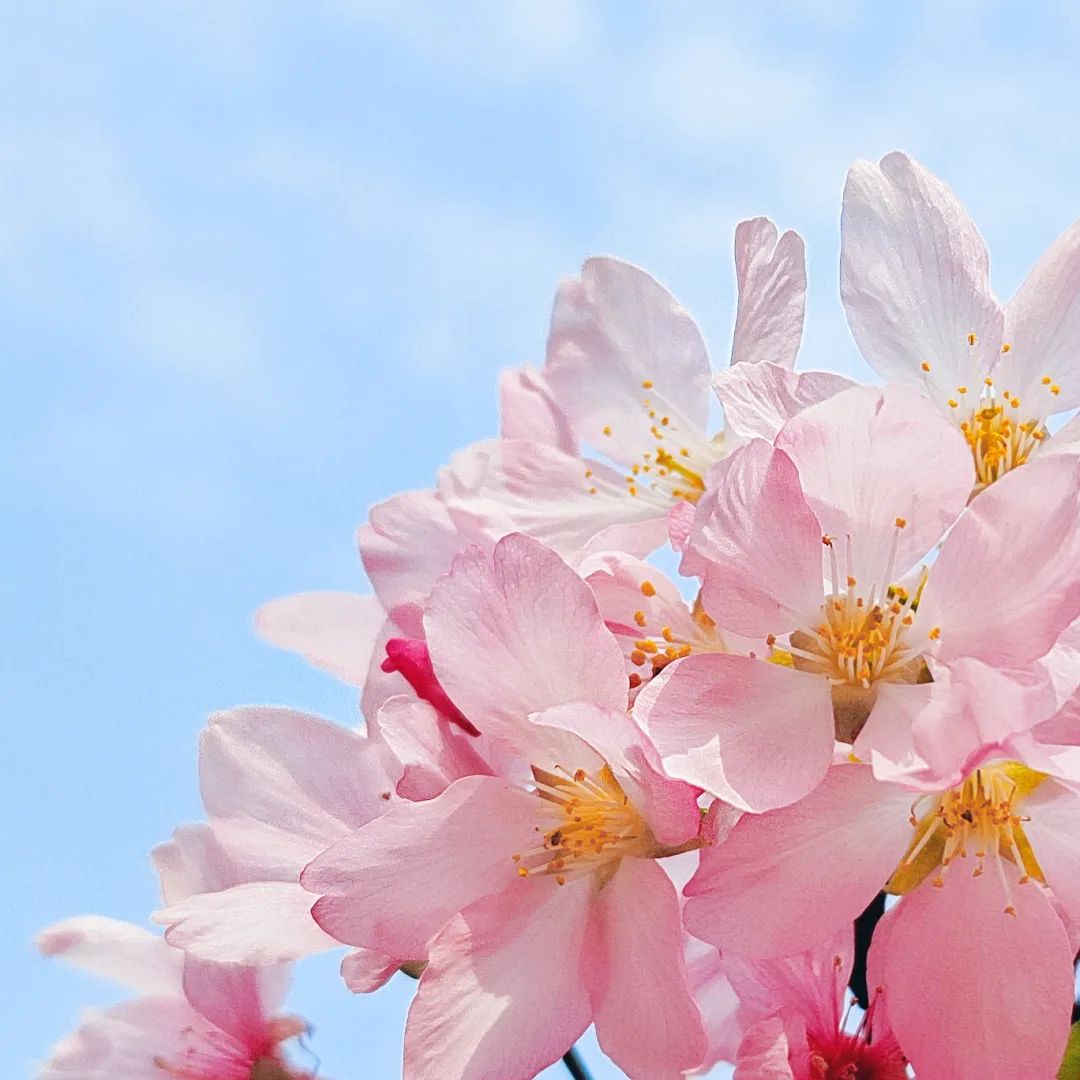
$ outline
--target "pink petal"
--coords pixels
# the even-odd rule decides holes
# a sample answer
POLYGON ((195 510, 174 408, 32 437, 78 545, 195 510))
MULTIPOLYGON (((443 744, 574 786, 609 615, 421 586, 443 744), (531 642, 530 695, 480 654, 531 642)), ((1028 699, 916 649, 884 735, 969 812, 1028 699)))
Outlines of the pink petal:
POLYGON ((336 946, 339 942, 322 931, 312 918, 314 898, 296 882, 258 881, 243 884, 218 892, 197 895, 154 914, 154 921, 167 927, 166 938, 169 943, 201 959, 223 963, 265 965, 298 959, 336 946))
POLYGON ((911 380, 927 386, 936 404, 943 409, 959 384, 975 387, 996 360, 1002 339, 1004 315, 990 288, 988 255, 982 238, 951 189, 904 154, 893 152, 882 159, 880 166, 860 161, 850 170, 845 188, 841 224, 841 293, 853 335, 866 360, 886 380, 911 380), (974 347, 967 343, 970 334, 976 335, 974 347))
POLYGON ((1060 1063, 1068 1034, 1073 996, 1072 954, 1065 928, 1037 884, 1018 885, 1015 867, 1002 863, 1011 888, 1007 894, 998 875, 990 864, 978 879, 962 861, 949 869, 943 889, 934 889, 927 881, 885 917, 889 922, 880 949, 876 937, 869 961, 872 980, 883 984, 890 1025, 918 1075, 953 1080, 984 1080, 988 1077, 1053 1077, 1060 1063), (1003 911, 1010 901, 1017 910, 1014 918, 1003 911))
POLYGON ((853 565, 840 573, 854 575, 865 588, 876 583, 880 590, 893 583, 935 545, 965 506, 971 487, 971 454, 963 437, 920 393, 906 386, 856 387, 801 412, 777 435, 776 446, 786 452, 798 469, 803 492, 824 533, 836 537, 839 552, 845 553, 847 536, 852 538, 853 565), (907 523, 898 529, 897 518, 907 523))
POLYGON ((852 929, 849 925, 832 938, 808 950, 788 956, 754 960, 733 954, 727 957, 728 976, 738 995, 746 1017, 765 1017, 787 1009, 801 1014, 812 1033, 834 1035, 841 1026, 844 1014, 847 986, 854 958, 854 939, 852 929))
POLYGON ((697 518, 681 570, 703 576, 702 597, 706 610, 717 613, 724 628, 754 638, 793 629, 797 613, 817 613, 823 600, 821 577, 821 528, 803 497, 797 470, 788 456, 757 439, 715 466, 712 487, 698 505, 697 518))
POLYGON ((267 1038, 267 1021, 264 1013, 260 982, 260 972, 255 968, 232 964, 209 963, 190 956, 185 961, 183 975, 184 994, 194 1009, 217 1027, 228 1033, 257 1054, 265 1049, 267 1038))
POLYGON ((334 841, 386 809, 381 795, 394 789, 398 773, 389 771, 384 749, 356 732, 313 716, 284 708, 247 707, 216 714, 200 737, 200 774, 203 799, 218 836, 230 854, 253 870, 295 881, 302 866, 334 841))
POLYGON ((719 951, 686 935, 684 939, 687 958, 688 977, 705 1025, 708 1045, 702 1068, 708 1068, 720 1061, 730 1061, 734 1059, 742 1033, 738 999, 726 976, 724 961, 719 951))
POLYGON ((652 738, 670 775, 703 788, 739 808, 759 813, 792 803, 808 794, 824 776, 831 762, 834 741, 831 690, 827 679, 747 657, 719 654, 692 655, 671 665, 639 693, 633 713, 652 738))
POLYGON ((313 912, 322 927, 342 942, 372 948, 398 957, 419 958, 426 955, 428 941, 458 912, 476 900, 508 888, 526 888, 530 883, 519 878, 513 857, 536 845, 537 797, 496 777, 479 776, 460 779, 434 799, 417 803, 398 803, 380 818, 332 846, 308 866, 301 878, 306 889, 322 895, 313 912))
POLYGON ((971 659, 954 661, 947 669, 938 666, 926 706, 913 717, 911 733, 915 749, 939 780, 939 787, 951 787, 958 783, 994 748, 1005 748, 1011 736, 1035 726, 1055 712, 1056 700, 1048 679, 1042 673, 1030 670, 1005 671, 971 659))
POLYGON ((219 891, 245 881, 244 868, 228 857, 208 824, 181 825, 174 832, 172 839, 155 847, 149 855, 159 877, 162 896, 166 904, 176 903, 198 893, 219 891))
POLYGON ((262 638, 276 647, 301 654, 309 663, 353 685, 362 686, 368 672, 376 640, 387 617, 381 604, 375 597, 338 592, 309 592, 281 598, 264 604, 255 615, 255 629, 262 638))
MULTIPOLYGON (((701 827, 701 815, 697 804, 698 789, 665 775, 655 748, 625 710, 611 711, 580 703, 548 709, 532 719, 539 728, 568 733, 570 737, 562 745, 572 747, 574 741, 580 740, 612 768, 629 799, 643 816, 660 844, 678 846, 697 836, 701 827)), ((563 767, 572 772, 577 766, 592 771, 597 768, 579 755, 549 762, 536 762, 543 767, 563 767)))
POLYGON ((615 547, 645 556, 665 541, 666 531, 664 517, 671 499, 654 495, 645 487, 631 496, 625 477, 608 466, 568 454, 549 444, 504 439, 474 444, 456 453, 439 475, 439 490, 445 502, 455 514, 466 515, 480 524, 484 532, 497 537, 517 530, 542 542, 572 561, 588 549, 615 547))
POLYGON ((436 578, 448 568, 454 556, 467 543, 480 543, 485 539, 479 529, 464 527, 451 514, 436 491, 411 491, 399 494, 371 508, 368 524, 359 530, 358 541, 363 564, 377 596, 387 611, 402 603, 426 598, 436 578))
POLYGON ((1080 850, 1076 841, 1080 824, 1080 795, 1052 779, 1044 780, 1022 804, 1022 812, 1026 818, 1023 828, 1050 889, 1076 927, 1080 928, 1080 850))
POLYGON ((802 336, 805 308, 806 278, 804 242, 799 235, 789 230, 777 239, 778 231, 774 223, 767 218, 760 217, 740 222, 735 231, 735 255, 738 301, 731 356, 732 366, 741 362, 766 362, 790 369, 794 364, 802 336))
POLYGON ((1080 403, 1080 222, 1074 222, 1045 252, 1006 308, 1006 339, 1011 347, 1009 352, 1001 355, 994 371, 995 382, 1015 395, 1039 417, 1076 408, 1080 403), (1042 381, 1045 375, 1061 388, 1060 395, 1052 395, 1042 381))
POLYGON ((399 796, 412 801, 430 799, 439 794, 455 780, 464 776, 491 774, 492 770, 479 752, 476 740, 445 720, 428 703, 395 696, 383 705, 378 715, 378 733, 404 768, 396 789, 399 796))
POLYGON ((704 343, 694 321, 665 288, 643 270, 612 258, 595 258, 584 263, 580 279, 564 281, 556 295, 544 373, 559 402, 573 422, 578 439, 598 446, 613 458, 626 464, 640 462, 642 452, 654 449, 653 423, 642 400, 648 397, 655 409, 671 417, 673 430, 701 435, 708 420, 709 361, 704 343))
POLYGON ((1080 459, 1064 455, 1037 460, 1008 474, 978 495, 953 528, 934 566, 919 609, 916 630, 940 629, 940 639, 933 647, 934 654, 945 663, 966 655, 1005 668, 1026 664, 1045 654, 1064 630, 1080 615, 1080 526, 1076 511, 1080 496, 1080 459))
POLYGON ((182 954, 168 945, 161 937, 135 925, 99 915, 84 915, 59 922, 40 932, 35 942, 42 955, 59 957, 75 967, 128 986, 144 994, 177 995, 181 992, 182 954))
POLYGON ((465 553, 456 561, 453 570, 434 590, 424 619, 428 642, 438 679, 457 705, 487 733, 495 723, 519 731, 523 717, 558 704, 581 701, 616 710, 626 709, 627 681, 620 646, 605 626, 587 584, 552 551, 521 535, 510 535, 499 542, 491 556, 478 552, 465 553))
POLYGON ((852 752, 862 761, 871 763, 878 779, 888 779, 925 767, 926 763, 916 751, 912 730, 915 721, 942 687, 935 683, 913 684, 881 682, 876 687, 874 702, 869 716, 854 742, 852 752))
POLYGON ((771 442, 786 422, 804 409, 856 385, 851 380, 830 372, 816 371, 797 373, 777 364, 762 361, 754 364, 735 365, 715 375, 712 385, 724 409, 725 429, 743 439, 761 438, 771 442))
POLYGON ((679 1080, 683 1072, 702 1064, 707 1048, 705 1028, 691 992, 683 954, 683 940, 678 898, 673 886, 661 867, 651 860, 624 858, 612 880, 597 895, 592 933, 599 936, 592 996, 598 1042, 606 1054, 630 1076, 646 1076, 653 1080, 679 1080))
POLYGON ((39 1080, 143 1080, 162 1071, 157 1063, 162 1061, 177 1068, 187 1065, 193 1053, 197 1055, 200 1073, 216 1080, 248 1080, 253 1060, 247 1048, 200 1016, 183 998, 151 997, 123 1003, 102 1012, 91 1013, 76 1032, 56 1047, 48 1065, 36 1075, 39 1080))
POLYGON ((797 1080, 789 1059, 792 1050, 783 1019, 777 1015, 758 1022, 747 1030, 738 1050, 733 1080, 797 1080))
POLYGON ((452 1076, 458 1080, 528 1080, 563 1055, 584 1031, 591 1020, 584 955, 592 884, 583 878, 559 888, 552 879, 533 879, 517 889, 478 902, 453 920, 432 944, 429 964, 411 1008, 405 1036, 405 1075, 421 1080, 452 1076))
POLYGON ((516 369, 506 369, 500 373, 499 384, 501 426, 500 434, 502 438, 550 444, 571 455, 576 455, 578 451, 577 442, 568 419, 555 400, 554 396, 543 375, 527 365, 516 369))
POLYGON ((841 765, 833 767, 812 794, 796 804, 758 816, 745 815, 720 845, 702 850, 701 867, 686 889, 685 921, 689 932, 726 950, 753 957, 782 956, 802 951, 830 938, 857 916, 889 877, 910 843, 910 793, 895 785, 879 783, 866 766, 841 765))
POLYGON ((349 952, 342 960, 341 973, 346 986, 354 993, 368 993, 376 991, 386 984, 400 968, 400 961, 372 950, 364 949, 356 949, 349 952))

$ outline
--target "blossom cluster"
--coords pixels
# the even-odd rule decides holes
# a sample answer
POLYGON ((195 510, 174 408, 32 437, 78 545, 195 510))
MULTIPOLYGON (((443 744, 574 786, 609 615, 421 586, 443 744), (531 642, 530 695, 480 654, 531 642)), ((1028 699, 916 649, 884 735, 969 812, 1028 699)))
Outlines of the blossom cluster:
POLYGON ((897 152, 849 171, 842 207, 841 295, 855 342, 883 384, 865 386, 824 370, 798 370, 807 281, 802 239, 758 217, 734 232, 738 295, 729 367, 713 372, 696 323, 645 271, 611 258, 592 259, 557 291, 544 367, 503 373, 500 436, 455 453, 431 490, 404 492, 373 508, 357 539, 373 596, 317 591, 268 602, 256 616, 260 635, 360 689, 361 724, 348 727, 283 707, 244 707, 213 715, 198 741, 205 824, 183 827, 152 855, 162 882, 161 935, 95 915, 45 929, 40 949, 131 984, 135 998, 86 1019, 38 1075, 52 1080, 307 1080, 284 1048, 307 1024, 279 1012, 290 965, 315 952, 347 945, 340 974, 354 993, 374 992, 400 970, 419 978, 403 1043, 408 1080, 525 1080, 558 1060, 592 1024, 601 1049, 631 1078, 669 1080, 731 1061, 740 1080, 1054 1078, 1069 1038, 1080 927, 1080 422, 1053 419, 1080 406, 1080 223, 1054 242, 1007 305, 992 293, 985 244, 952 191, 909 157, 897 152), (888 898, 869 947, 861 1006, 852 1012, 853 922, 883 891, 888 898), (646 560, 666 545, 680 583, 646 560), (714 393, 724 414, 722 431, 709 422, 714 393))

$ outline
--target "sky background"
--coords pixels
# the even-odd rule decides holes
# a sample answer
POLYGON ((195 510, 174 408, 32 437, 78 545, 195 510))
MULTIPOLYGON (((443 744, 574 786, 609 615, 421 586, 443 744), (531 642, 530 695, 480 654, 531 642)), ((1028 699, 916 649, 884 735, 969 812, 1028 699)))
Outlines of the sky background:
MULTIPOLYGON (((426 487, 453 449, 494 432, 498 368, 541 359, 553 287, 589 254, 614 253, 650 268, 700 320, 717 364, 726 363, 733 313, 732 230, 739 219, 764 212, 807 237, 811 279, 808 324, 800 365, 867 375, 849 339, 837 296, 838 218, 844 173, 851 160, 905 148, 956 187, 989 240, 996 288, 1007 297, 1044 247, 1080 213, 1079 18, 1069 3, 605 3, 230 2, 5 4, 0 45, 0 475, 6 498, 0 541, 0 642, 7 765, 1 791, 6 872, 0 938, 8 1075, 27 1077, 83 1006, 116 999, 115 990, 37 957, 29 943, 40 925, 91 910, 142 923, 158 901, 146 852, 178 823, 201 817, 194 771, 194 736, 208 712, 242 702, 287 703, 353 723, 354 693, 255 640, 249 616, 264 599, 308 588, 364 589, 352 537, 368 506, 403 488, 426 487)), ((291 1006, 311 1019, 325 1077, 395 1077, 411 984, 401 976, 377 996, 353 998, 336 979, 336 955, 302 965, 291 1006)), ((586 1047, 597 1078, 621 1076, 586 1047)))

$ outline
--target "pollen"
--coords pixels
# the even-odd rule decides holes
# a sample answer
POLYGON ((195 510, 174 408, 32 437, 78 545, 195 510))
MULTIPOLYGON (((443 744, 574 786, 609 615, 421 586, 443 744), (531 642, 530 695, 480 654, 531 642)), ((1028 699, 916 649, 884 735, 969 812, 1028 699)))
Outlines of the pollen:
POLYGON ((1047 776, 1016 762, 1004 762, 976 769, 958 786, 937 796, 925 796, 912 807, 911 821, 916 831, 908 850, 886 886, 888 892, 907 894, 929 877, 932 887, 942 890, 958 860, 966 860, 972 876, 980 879, 991 868, 1003 883, 1006 900, 1003 913, 1015 917, 1016 911, 1001 861, 1011 862, 1019 873, 1019 885, 1045 879, 1023 828, 1028 818, 1018 813, 1019 805, 1047 776), (930 799, 930 805, 920 815, 919 807, 930 799))
POLYGON ((656 842, 646 822, 629 798, 609 765, 605 764, 593 774, 581 768, 572 772, 559 766, 549 770, 533 765, 531 770, 536 794, 541 803, 539 821, 542 840, 537 848, 510 857, 518 864, 517 874, 523 878, 539 875, 553 876, 559 886, 574 878, 598 871, 612 873, 621 859, 628 856, 648 856, 658 854, 656 842))
MULTIPOLYGON (((876 681, 906 681, 912 664, 917 661, 918 651, 908 644, 907 635, 926 573, 911 594, 889 582, 897 555, 900 534, 907 524, 906 518, 897 517, 892 545, 885 569, 886 581, 863 590, 853 574, 842 572, 841 557, 833 537, 822 537, 828 555, 832 588, 824 603, 819 621, 791 634, 790 650, 795 668, 823 675, 835 684, 844 684, 869 689, 876 681)), ((849 537, 844 559, 848 567, 855 565, 849 537)))
MULTIPOLYGON (((1052 399, 1060 393, 1060 387, 1046 374, 1033 392, 1036 405, 1026 396, 1027 406, 1022 406, 1020 397, 1009 390, 997 390, 989 376, 983 379, 983 393, 971 411, 963 410, 954 419, 971 450, 976 471, 975 494, 991 484, 1013 469, 1028 462, 1048 434, 1046 420, 1057 408, 1052 399)), ((948 399, 950 409, 959 407, 954 399, 948 399)), ((958 392, 962 393, 967 389, 959 386, 958 392)))

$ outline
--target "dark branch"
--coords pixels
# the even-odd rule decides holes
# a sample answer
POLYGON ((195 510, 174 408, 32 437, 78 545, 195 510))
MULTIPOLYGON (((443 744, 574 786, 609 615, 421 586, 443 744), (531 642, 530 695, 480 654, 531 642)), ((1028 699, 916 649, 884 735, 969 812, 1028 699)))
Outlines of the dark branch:
POLYGON ((863 1009, 867 1008, 869 1000, 867 981, 867 956, 873 934, 877 924, 885 911, 885 895, 882 891, 854 921, 854 960, 849 985, 858 1003, 863 1009))
POLYGON ((575 1047, 571 1047, 563 1057, 562 1060, 571 1076, 575 1080, 591 1080, 591 1077, 575 1047))

